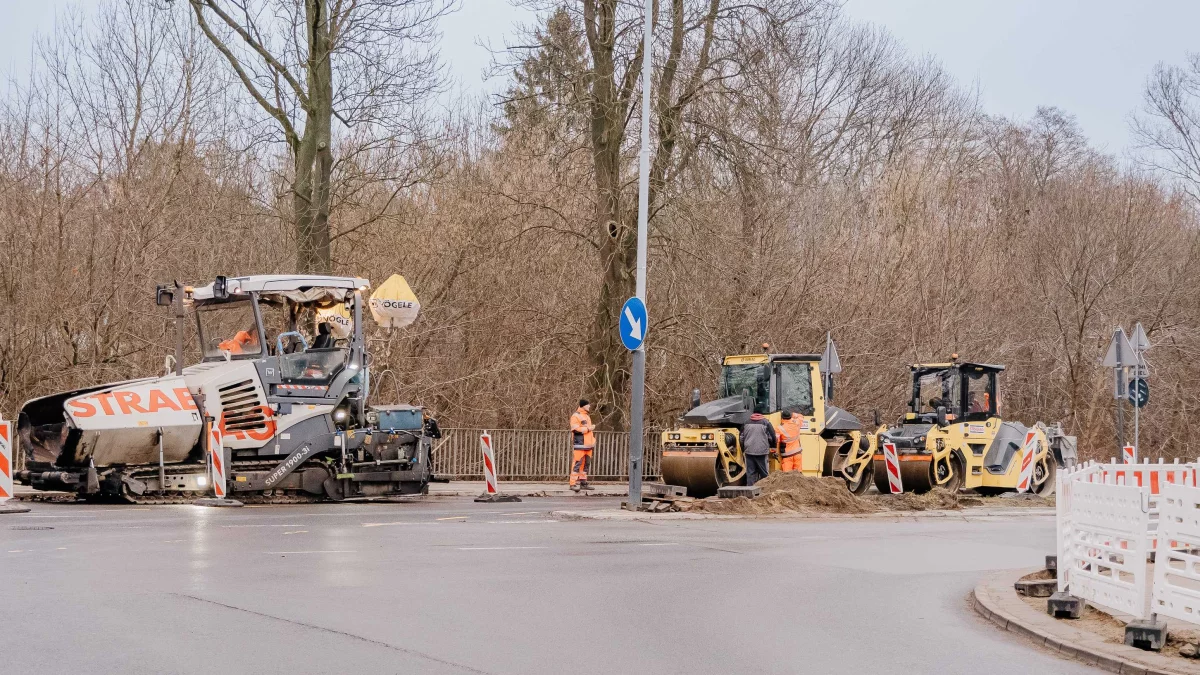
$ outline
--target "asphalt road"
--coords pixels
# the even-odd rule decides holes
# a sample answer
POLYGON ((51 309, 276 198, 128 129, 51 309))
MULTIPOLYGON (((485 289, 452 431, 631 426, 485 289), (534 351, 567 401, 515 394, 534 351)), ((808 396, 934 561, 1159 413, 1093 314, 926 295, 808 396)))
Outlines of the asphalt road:
POLYGON ((636 522, 556 521, 547 514, 554 509, 616 507, 617 498, 530 499, 518 504, 482 505, 460 497, 410 504, 348 504, 229 509, 35 504, 31 514, 0 516, 0 645, 0 674, 48 673, 488 673, 520 675, 543 673, 1083 673, 1096 671, 1040 650, 980 619, 967 605, 968 593, 985 571, 1038 565, 1053 546, 1053 517, 1031 516, 970 521, 959 518, 636 522))

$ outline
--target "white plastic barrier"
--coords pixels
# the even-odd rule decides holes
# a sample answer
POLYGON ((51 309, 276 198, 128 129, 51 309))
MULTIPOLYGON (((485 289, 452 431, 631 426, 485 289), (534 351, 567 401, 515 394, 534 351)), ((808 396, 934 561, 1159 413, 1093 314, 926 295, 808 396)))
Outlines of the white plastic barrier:
POLYGON ((1200 488, 1177 485, 1166 485, 1160 497, 1160 519, 1158 525, 1158 551, 1154 568, 1152 611, 1160 615, 1200 624, 1200 531, 1200 488))
MULTIPOLYGON (((1160 459, 1158 463, 1127 464, 1114 461, 1110 463, 1099 463, 1092 461, 1067 469, 1060 469, 1057 477, 1056 494, 1058 517, 1058 533, 1060 542, 1069 529, 1070 517, 1071 487, 1073 483, 1084 482, 1148 487, 1150 491, 1148 524, 1146 534, 1148 552, 1157 549, 1157 533, 1159 517, 1159 495, 1164 487, 1173 484, 1196 486, 1200 465, 1196 463, 1165 463, 1160 459)), ((1060 591, 1064 583, 1060 580, 1060 591)))
POLYGON ((1067 589, 1071 594, 1096 604, 1139 618, 1146 617, 1147 601, 1147 567, 1145 562, 1148 551, 1147 531, 1149 526, 1149 488, 1096 482, 1074 481, 1069 484, 1069 497, 1059 502, 1059 529, 1058 573, 1060 589, 1067 589), (1062 520, 1062 508, 1068 509, 1067 521, 1062 520))

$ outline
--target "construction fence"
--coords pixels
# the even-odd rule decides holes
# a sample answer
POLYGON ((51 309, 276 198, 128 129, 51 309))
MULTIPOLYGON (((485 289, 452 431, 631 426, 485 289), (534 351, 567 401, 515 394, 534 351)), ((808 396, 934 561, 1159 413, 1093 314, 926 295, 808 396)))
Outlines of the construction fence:
MULTIPOLYGON (((499 480, 565 481, 569 475, 572 453, 570 432, 563 430, 535 430, 499 429, 486 431, 492 436, 499 480)), ((485 429, 452 428, 443 430, 443 437, 433 443, 433 468, 435 475, 456 480, 483 480, 483 462, 480 446, 480 436, 485 429)), ((598 431, 588 478, 594 480, 627 480, 629 476, 629 433, 598 431)), ((657 479, 661 473, 661 434, 655 430, 646 434, 644 444, 643 478, 651 480, 657 479)))
POLYGON ((1200 463, 1088 463, 1058 472, 1056 489, 1058 574, 1058 589, 1123 614, 1141 619, 1157 614, 1195 623, 1200 620, 1200 507, 1200 488, 1196 488, 1200 463))

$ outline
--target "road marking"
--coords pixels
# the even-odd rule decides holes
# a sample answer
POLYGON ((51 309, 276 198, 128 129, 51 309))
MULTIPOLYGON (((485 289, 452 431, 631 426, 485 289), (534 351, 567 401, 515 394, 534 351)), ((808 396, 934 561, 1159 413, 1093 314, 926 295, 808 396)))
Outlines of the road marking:
POLYGON ((274 551, 264 552, 267 554, 274 555, 297 554, 331 554, 358 553, 354 550, 308 550, 306 551, 274 551))
POLYGON ((67 547, 59 547, 55 549, 58 550, 67 550, 67 547))
POLYGON ((305 530, 296 530, 294 531, 288 531, 283 533, 284 535, 288 535, 302 533, 306 533, 309 531, 305 530))
POLYGON ((544 546, 511 546, 507 547, 460 547, 456 550, 469 551, 479 551, 502 550, 521 550, 544 549, 549 548, 544 546))
POLYGON ((253 528, 276 527, 284 528, 305 527, 307 524, 232 524, 228 525, 222 525, 221 528, 253 528))
POLYGON ((407 525, 413 526, 426 525, 434 525, 438 523, 427 521, 423 522, 417 521, 395 521, 393 522, 362 523, 362 527, 380 527, 384 526, 407 525))
POLYGON ((435 520, 440 521, 457 520, 459 519, 466 520, 469 516, 454 516, 450 517, 438 518, 435 520))
POLYGON ((538 520, 507 520, 481 521, 485 524, 535 524, 559 522, 548 519, 540 519, 538 520))
POLYGON ((20 553, 25 552, 24 550, 9 550, 8 553, 20 553))

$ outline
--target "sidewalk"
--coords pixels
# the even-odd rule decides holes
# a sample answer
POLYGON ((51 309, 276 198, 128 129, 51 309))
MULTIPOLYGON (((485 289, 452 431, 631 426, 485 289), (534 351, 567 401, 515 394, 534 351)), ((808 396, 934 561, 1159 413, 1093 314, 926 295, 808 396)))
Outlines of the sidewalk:
MULTIPOLYGON (((499 488, 502 493, 525 497, 558 497, 577 496, 584 494, 591 496, 622 497, 627 494, 627 484, 608 482, 592 484, 595 489, 586 493, 576 493, 570 490, 566 481, 558 482, 500 482, 499 488)), ((450 497, 465 496, 478 496, 485 491, 484 481, 453 481, 449 483, 431 483, 429 487, 429 495, 450 497)), ((39 495, 45 498, 57 497, 68 498, 70 493, 37 491, 28 486, 16 485, 14 491, 16 498, 27 498, 39 495)))
MULTIPOLYGON (((1035 643, 1062 655, 1114 673, 1132 673, 1152 675, 1195 675, 1198 671, 1195 662, 1163 654, 1146 651, 1108 640, 1099 634, 1083 628, 1087 624, 1082 620, 1059 620, 1033 607, 1018 595, 1014 589, 1014 583, 1025 575, 1039 570, 1035 569, 1011 570, 992 573, 979 582, 972 595, 971 604, 979 614, 1004 629, 1026 637, 1035 643)), ((1037 598, 1038 603, 1044 608, 1045 598, 1037 598)))
MULTIPOLYGON (((565 480, 561 482, 499 482, 500 493, 524 497, 565 497, 583 494, 592 496, 615 497, 627 496, 628 483, 591 483, 595 489, 584 493, 572 492, 565 480)), ((485 491, 484 481, 454 481, 449 483, 430 483, 429 496, 478 496, 485 491)))

